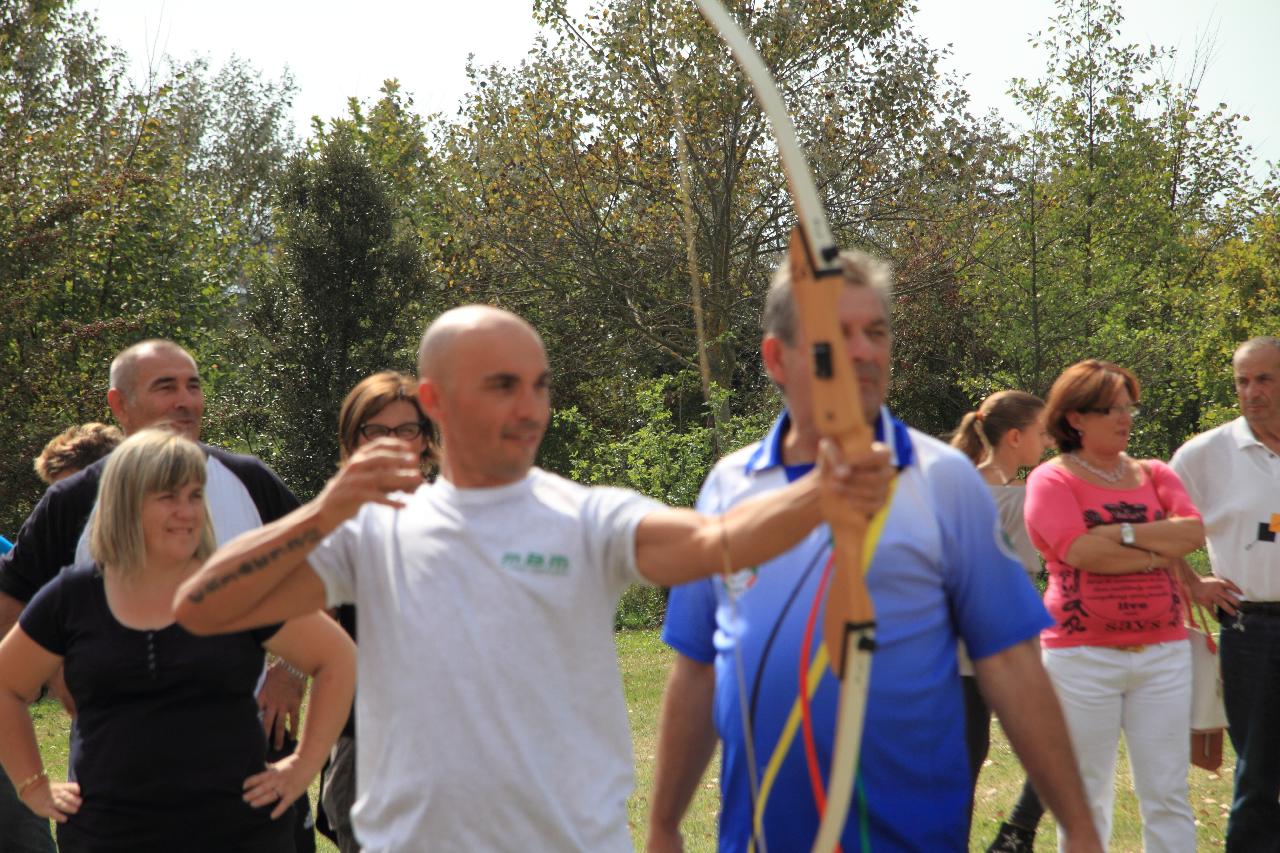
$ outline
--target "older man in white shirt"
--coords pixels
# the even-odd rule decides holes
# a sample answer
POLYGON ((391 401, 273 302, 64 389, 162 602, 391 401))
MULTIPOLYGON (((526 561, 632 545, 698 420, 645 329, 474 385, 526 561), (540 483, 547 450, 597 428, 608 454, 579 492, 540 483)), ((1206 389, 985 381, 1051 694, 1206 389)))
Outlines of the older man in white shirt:
POLYGON ((1203 516, 1222 627, 1220 655, 1230 739, 1237 754, 1234 793, 1226 840, 1226 851, 1280 851, 1280 570, 1280 337, 1257 337, 1243 343, 1233 355, 1234 380, 1242 416, 1191 439, 1177 451, 1171 462, 1203 516))

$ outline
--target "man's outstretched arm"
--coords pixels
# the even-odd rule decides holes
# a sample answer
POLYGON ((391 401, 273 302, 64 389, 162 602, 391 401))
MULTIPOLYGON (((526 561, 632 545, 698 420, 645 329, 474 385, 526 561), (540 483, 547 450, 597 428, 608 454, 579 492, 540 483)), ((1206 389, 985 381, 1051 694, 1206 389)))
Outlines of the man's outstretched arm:
POLYGON ((659 509, 642 518, 635 532, 636 565, 642 575, 653 583, 673 586, 724 571, 758 565, 790 549, 822 521, 821 501, 829 499, 845 501, 869 518, 885 504, 894 473, 888 448, 880 444, 850 460, 841 459, 835 443, 824 440, 820 446, 818 469, 782 488, 742 501, 720 516, 710 516, 686 509, 659 509))
POLYGON ((983 697, 996 714, 1037 793, 1054 814, 1066 837, 1065 849, 1071 853, 1100 853, 1103 849, 1093 824, 1064 717, 1048 675, 1041 664, 1038 640, 1033 638, 973 663, 983 697))
POLYGON ((277 521, 242 535, 221 548, 190 578, 180 586, 174 600, 174 620, 195 634, 224 633, 281 621, 324 608, 326 598, 324 584, 305 559, 320 541, 369 502, 400 507, 390 494, 414 490, 423 481, 416 456, 396 439, 380 439, 365 446, 333 477, 315 499, 277 521))
POLYGON ((715 665, 702 663, 677 652, 665 689, 659 727, 657 757, 646 850, 650 853, 679 853, 683 848, 680 825, 713 753, 717 738, 712 718, 715 683, 715 665))

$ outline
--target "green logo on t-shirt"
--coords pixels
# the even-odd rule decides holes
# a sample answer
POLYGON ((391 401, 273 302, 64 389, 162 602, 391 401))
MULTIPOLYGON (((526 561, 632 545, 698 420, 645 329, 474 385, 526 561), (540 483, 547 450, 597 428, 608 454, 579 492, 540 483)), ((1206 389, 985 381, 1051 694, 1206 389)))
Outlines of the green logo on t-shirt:
POLYGON ((503 555, 501 562, 503 567, 509 570, 533 574, 561 576, 567 574, 569 567, 569 561, 566 556, 558 554, 547 555, 536 552, 530 552, 523 554, 515 552, 508 552, 503 555))

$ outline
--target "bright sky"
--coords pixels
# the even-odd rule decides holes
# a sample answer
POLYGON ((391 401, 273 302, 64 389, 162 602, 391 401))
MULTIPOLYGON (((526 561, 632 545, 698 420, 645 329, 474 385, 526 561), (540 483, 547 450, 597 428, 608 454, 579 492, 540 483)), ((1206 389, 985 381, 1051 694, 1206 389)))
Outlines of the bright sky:
MULTIPOLYGON (((345 112, 347 97, 374 98, 384 78, 397 77, 421 112, 453 112, 467 87, 465 68, 469 52, 480 65, 517 62, 532 45, 537 32, 530 16, 531 0, 468 0, 458 4, 429 0, 344 0, 77 0, 80 8, 97 12, 102 33, 129 53, 139 76, 145 71, 148 55, 168 53, 182 59, 204 54, 216 68, 234 52, 274 79, 287 67, 296 80, 295 120, 300 136, 305 136, 311 115, 329 118, 345 112)), ((1244 139, 1254 147, 1254 175, 1261 179, 1267 172, 1266 162, 1280 162, 1280 100, 1273 88, 1280 71, 1280 3, 1275 0, 1124 0, 1125 35, 1131 42, 1176 47, 1183 56, 1177 70, 1184 73, 1195 47, 1211 36, 1213 55, 1201 89, 1203 108, 1223 102, 1252 119, 1243 126, 1244 139)), ((1013 120, 1019 119, 1005 94, 1011 77, 1037 78, 1043 71, 1043 59, 1026 44, 1029 34, 1044 27, 1055 9, 1051 0, 917 0, 916 27, 936 46, 953 45, 947 67, 964 75, 977 112, 993 108, 1013 120)), ((585 10, 589 0, 570 0, 570 9, 585 10)))

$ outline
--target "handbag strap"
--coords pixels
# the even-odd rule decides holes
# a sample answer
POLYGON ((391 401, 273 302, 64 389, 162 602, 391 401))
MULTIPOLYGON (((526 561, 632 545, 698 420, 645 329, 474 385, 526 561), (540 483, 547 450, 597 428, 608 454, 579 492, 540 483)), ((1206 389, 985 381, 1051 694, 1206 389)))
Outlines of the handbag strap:
MULTIPOLYGON (((1217 645, 1213 634, 1209 631, 1207 626, 1208 622, 1207 616, 1203 613, 1203 606, 1197 603, 1192 603, 1188 595, 1187 599, 1187 606, 1189 617, 1191 627, 1196 628, 1205 635, 1208 648, 1212 653, 1217 654, 1217 645), (1197 613, 1199 613, 1199 620, 1197 623, 1197 613)), ((1187 593, 1184 586, 1184 597, 1187 593)))
POLYGON ((1161 509, 1167 518, 1169 514, 1168 504, 1158 482, 1152 474, 1152 471, 1148 460, 1140 460, 1139 464, 1147 478, 1151 484, 1161 509))
MULTIPOLYGON (((1185 584, 1177 579, 1178 586, 1181 590, 1186 605, 1189 626, 1199 629, 1205 636, 1209 650, 1213 653, 1217 654, 1217 645, 1213 635, 1208 629, 1208 619, 1203 610, 1203 606, 1193 601, 1185 584)), ((1142 459, 1139 464, 1150 481, 1161 508, 1168 518, 1167 504, 1157 481, 1152 475, 1148 461, 1142 459)))

